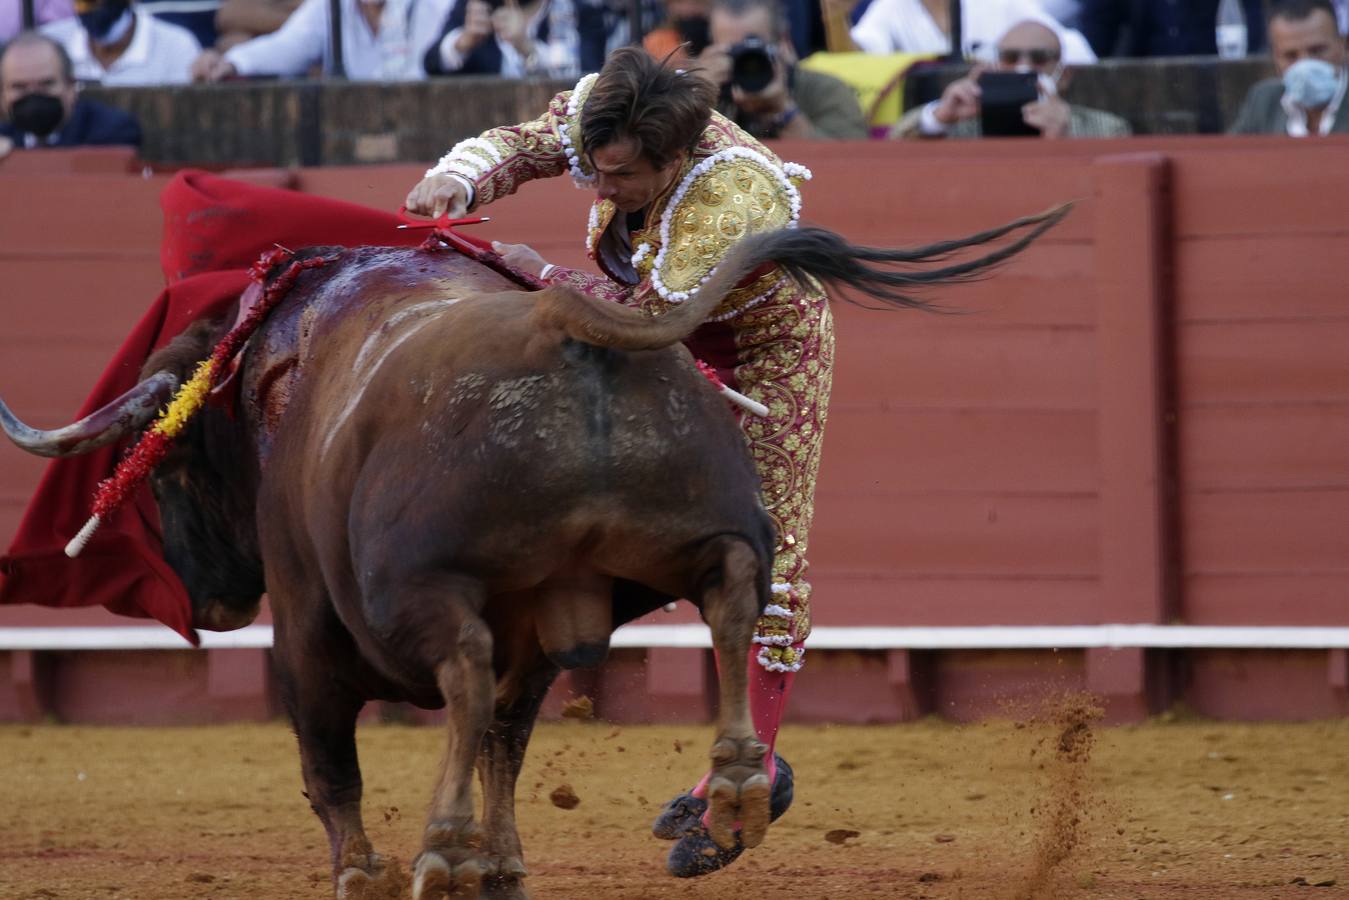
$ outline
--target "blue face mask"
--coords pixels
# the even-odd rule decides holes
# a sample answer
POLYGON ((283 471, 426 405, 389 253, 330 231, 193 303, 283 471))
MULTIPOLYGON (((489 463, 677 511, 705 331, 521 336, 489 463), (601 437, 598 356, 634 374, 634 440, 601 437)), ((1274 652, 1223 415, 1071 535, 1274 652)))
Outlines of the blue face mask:
POLYGON ((114 44, 123 37, 130 28, 132 17, 127 0, 105 0, 91 11, 80 14, 79 18, 83 27, 93 42, 102 45, 114 44))
POLYGON ((1284 94, 1288 101, 1304 109, 1314 109, 1327 106, 1333 98, 1337 90, 1340 74, 1338 69, 1330 63, 1319 59, 1302 59, 1290 66, 1283 74, 1284 94))

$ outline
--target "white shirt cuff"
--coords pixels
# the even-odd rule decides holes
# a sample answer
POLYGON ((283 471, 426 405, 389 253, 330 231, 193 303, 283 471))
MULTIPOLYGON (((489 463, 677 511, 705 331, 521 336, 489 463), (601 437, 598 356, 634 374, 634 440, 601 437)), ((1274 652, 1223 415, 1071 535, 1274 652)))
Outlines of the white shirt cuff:
POLYGON ((935 112, 940 100, 933 100, 923 106, 920 114, 919 127, 920 134, 927 136, 936 136, 945 135, 947 127, 935 117, 935 112))
POLYGON ((458 50, 456 45, 463 32, 463 27, 451 30, 443 37, 439 45, 439 55, 442 66, 446 71, 458 71, 462 69, 465 63, 464 56, 458 50))
POLYGON ((446 173, 450 177, 454 179, 463 185, 467 192, 467 200, 466 209, 472 209, 476 198, 476 190, 474 184, 464 176, 456 173, 446 173))
POLYGON ((542 268, 539 276, 540 280, 547 281, 550 275, 558 268, 555 264, 547 263, 542 268))

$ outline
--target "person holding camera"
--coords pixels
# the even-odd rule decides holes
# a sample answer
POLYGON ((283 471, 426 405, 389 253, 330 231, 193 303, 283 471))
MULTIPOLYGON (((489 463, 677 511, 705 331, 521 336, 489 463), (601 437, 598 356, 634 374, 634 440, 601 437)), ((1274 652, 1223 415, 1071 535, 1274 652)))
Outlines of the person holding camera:
POLYGON ((826 74, 799 68, 781 5, 773 0, 714 0, 709 17, 710 44, 696 58, 704 74, 720 91, 717 110, 756 138, 859 139, 868 137, 867 125, 854 91, 843 82, 826 74))
POLYGON ((996 61, 992 66, 978 65, 966 76, 949 84, 939 99, 906 113, 890 132, 890 138, 972 138, 984 136, 1031 136, 1047 138, 1122 137, 1132 134, 1128 121, 1111 113, 1068 103, 1059 93, 1071 76, 1062 64, 1062 46, 1056 30, 1042 20, 1023 20, 1012 25, 996 43, 996 61))

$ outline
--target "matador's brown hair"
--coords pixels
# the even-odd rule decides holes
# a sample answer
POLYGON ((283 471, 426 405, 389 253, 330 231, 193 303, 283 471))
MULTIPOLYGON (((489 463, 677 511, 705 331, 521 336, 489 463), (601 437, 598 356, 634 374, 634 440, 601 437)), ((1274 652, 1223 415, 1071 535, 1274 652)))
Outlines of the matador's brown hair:
POLYGON ((668 60, 656 61, 640 47, 626 47, 613 52, 603 67, 585 102, 581 115, 582 150, 587 158, 597 149, 628 138, 636 142, 639 153, 658 169, 666 165, 683 150, 691 150, 697 143, 711 116, 716 94, 712 84, 696 73, 676 70, 667 65, 668 60))

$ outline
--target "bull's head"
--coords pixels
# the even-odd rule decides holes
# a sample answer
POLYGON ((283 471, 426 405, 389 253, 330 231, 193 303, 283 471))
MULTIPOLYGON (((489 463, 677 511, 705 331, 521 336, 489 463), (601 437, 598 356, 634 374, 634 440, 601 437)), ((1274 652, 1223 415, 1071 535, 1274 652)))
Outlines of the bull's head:
MULTIPOLYGON (((179 436, 173 447, 149 479, 160 512, 165 559, 181 578, 192 601, 194 626, 211 630, 227 630, 247 624, 255 617, 264 588, 255 519, 256 463, 249 458, 249 444, 241 426, 221 411, 205 408, 179 436)), ((13 443, 28 452, 45 457, 75 457, 133 436, 154 420, 175 390, 208 353, 222 330, 220 322, 198 322, 147 361, 138 384, 120 397, 72 425, 45 431, 26 426, 0 401, 0 425, 13 443)))

